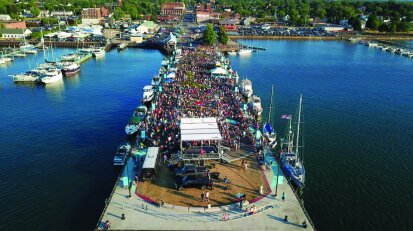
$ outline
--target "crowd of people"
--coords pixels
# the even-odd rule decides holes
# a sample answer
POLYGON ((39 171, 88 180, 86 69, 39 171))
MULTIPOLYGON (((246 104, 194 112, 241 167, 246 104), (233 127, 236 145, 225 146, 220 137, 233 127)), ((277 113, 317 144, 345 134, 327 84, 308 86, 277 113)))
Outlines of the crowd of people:
MULTIPOLYGON (((155 108, 152 112, 149 112, 142 124, 141 129, 145 133, 145 137, 141 136, 143 144, 157 146, 161 147, 161 151, 167 152, 169 155, 180 148, 179 141, 180 136, 179 123, 181 117, 217 117, 220 130, 223 139, 222 144, 233 149, 239 149, 242 141, 251 144, 255 144, 255 136, 251 133, 250 127, 255 128, 256 124, 254 117, 245 117, 242 105, 247 103, 241 94, 234 91, 237 81, 233 78, 218 78, 211 75, 211 70, 216 67, 216 62, 221 59, 221 54, 213 49, 207 48, 195 50, 193 49, 183 49, 181 58, 177 63, 170 61, 167 67, 163 67, 161 70, 167 73, 170 68, 176 68, 175 77, 169 81, 164 81, 154 100, 155 108)), ((203 143, 210 143, 210 141, 204 141, 203 143)))

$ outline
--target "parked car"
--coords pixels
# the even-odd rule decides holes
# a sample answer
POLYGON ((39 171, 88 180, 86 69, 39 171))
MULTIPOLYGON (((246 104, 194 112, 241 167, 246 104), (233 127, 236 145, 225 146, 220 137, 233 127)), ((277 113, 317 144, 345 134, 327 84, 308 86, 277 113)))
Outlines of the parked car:
POLYGON ((187 175, 192 174, 196 175, 197 174, 207 173, 207 168, 205 167, 195 167, 197 166, 190 164, 192 165, 185 165, 184 167, 176 169, 175 172, 176 176, 183 176, 187 175))
POLYGON ((180 191, 181 191, 185 188, 190 187, 200 187, 204 191, 207 187, 212 190, 213 183, 211 179, 210 178, 209 174, 204 174, 206 175, 200 175, 196 176, 196 175, 178 176, 176 179, 175 187, 180 191))

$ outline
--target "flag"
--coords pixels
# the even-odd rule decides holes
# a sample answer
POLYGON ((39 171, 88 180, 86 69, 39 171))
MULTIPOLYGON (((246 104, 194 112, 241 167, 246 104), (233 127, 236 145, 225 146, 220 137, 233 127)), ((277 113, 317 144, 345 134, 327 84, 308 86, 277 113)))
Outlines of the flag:
POLYGON ((284 119, 290 119, 290 115, 282 115, 281 118, 284 119))
POLYGON ((264 127, 265 127, 266 131, 268 131, 268 133, 272 133, 273 131, 273 129, 269 123, 266 123, 264 127))

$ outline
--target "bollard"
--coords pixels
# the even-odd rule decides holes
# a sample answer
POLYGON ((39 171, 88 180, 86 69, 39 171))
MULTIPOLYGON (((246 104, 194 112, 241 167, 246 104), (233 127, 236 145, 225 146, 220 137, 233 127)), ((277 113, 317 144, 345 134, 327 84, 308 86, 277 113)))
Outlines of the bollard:
POLYGON ((305 219, 302 223, 302 226, 305 230, 307 228, 307 224, 305 219))
POLYGON ((125 220, 126 218, 125 219, 125 214, 122 214, 121 219, 121 220, 125 220))

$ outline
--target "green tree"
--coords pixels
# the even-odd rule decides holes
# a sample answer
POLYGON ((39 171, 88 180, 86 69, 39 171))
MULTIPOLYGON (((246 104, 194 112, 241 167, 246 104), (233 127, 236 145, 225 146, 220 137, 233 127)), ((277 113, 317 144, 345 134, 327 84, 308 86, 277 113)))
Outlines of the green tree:
POLYGON ((157 22, 157 16, 155 14, 151 14, 150 20, 154 22, 157 22))
POLYGON ((373 14, 371 15, 370 15, 366 23, 366 27, 372 30, 377 30, 379 27, 381 23, 377 17, 377 16, 373 14))
POLYGON ((379 29, 378 27, 379 32, 388 32, 389 28, 387 24, 386 23, 382 23, 379 27, 379 29))
POLYGON ((40 15, 40 11, 38 7, 35 6, 30 8, 30 12, 32 13, 33 17, 38 17, 40 15))
POLYGON ((357 17, 353 17, 349 19, 349 24, 355 29, 353 30, 359 31, 363 30, 361 28, 361 22, 359 18, 357 17))
POLYGON ((411 24, 407 22, 401 22, 397 23, 397 31, 402 32, 409 32, 411 29, 411 24))
POLYGON ((125 12, 120 8, 116 8, 115 13, 114 11, 113 17, 117 20, 118 20, 125 16, 125 12))
POLYGON ((396 32, 397 27, 396 24, 397 23, 391 23, 388 28, 388 32, 394 33, 395 32, 396 32))
POLYGON ((203 37, 205 43, 209 45, 213 45, 216 42, 217 36, 214 30, 213 25, 209 23, 210 24, 207 24, 203 37))
POLYGON ((228 36, 226 31, 224 27, 222 26, 220 26, 219 29, 219 34, 218 32, 219 37, 219 41, 221 44, 226 45, 228 42, 228 36))

